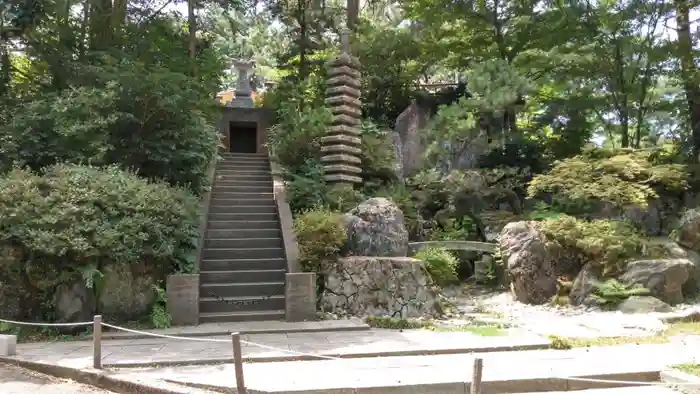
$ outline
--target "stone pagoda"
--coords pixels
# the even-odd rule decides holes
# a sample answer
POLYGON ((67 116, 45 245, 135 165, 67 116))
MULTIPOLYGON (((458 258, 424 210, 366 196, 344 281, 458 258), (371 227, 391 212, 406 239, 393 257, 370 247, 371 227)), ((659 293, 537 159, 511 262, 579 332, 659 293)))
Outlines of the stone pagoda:
POLYGON ((341 37, 341 54, 328 63, 328 77, 325 103, 331 110, 333 117, 328 135, 322 138, 322 159, 325 175, 325 180, 329 183, 350 185, 362 183, 360 163, 361 145, 361 103, 360 99, 361 89, 359 60, 350 54, 349 41, 349 30, 345 29, 341 37))

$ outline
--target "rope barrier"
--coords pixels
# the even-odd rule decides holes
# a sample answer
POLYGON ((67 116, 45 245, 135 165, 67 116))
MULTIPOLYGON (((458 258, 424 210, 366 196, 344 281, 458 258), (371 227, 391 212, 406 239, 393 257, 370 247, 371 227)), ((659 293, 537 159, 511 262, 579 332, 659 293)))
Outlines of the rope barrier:
MULTIPOLYGON (((163 338, 170 339, 195 341, 206 342, 227 343, 231 343, 230 339, 201 338, 191 337, 184 337, 153 333, 131 329, 106 323, 102 323, 103 326, 109 327, 114 329, 142 335, 163 338)), ((254 342, 241 340, 240 343, 265 349, 273 350, 291 354, 309 357, 313 357, 323 359, 336 360, 341 358, 336 357, 299 352, 275 347, 254 342)))
POLYGON ((82 326, 93 325, 92 321, 88 322, 84 322, 62 323, 46 323, 26 322, 16 321, 10 320, 0 319, 0 322, 17 325, 34 326, 58 327, 82 326))
POLYGON ((228 339, 203 338, 191 337, 184 337, 161 334, 151 333, 127 328, 106 323, 102 323, 103 326, 109 327, 117 330, 143 335, 162 338, 180 340, 185 340, 203 342, 226 343, 232 342, 228 339))
MULTIPOLYGON (((169 339, 216 343, 231 343, 231 340, 227 339, 187 337, 153 333, 131 329, 99 321, 100 316, 95 316, 96 321, 86 322, 60 323, 48 323, 26 322, 0 319, 1 322, 18 325, 55 327, 95 325, 95 327, 103 326, 122 331, 153 337, 169 339)), ((699 383, 687 382, 648 382, 621 380, 578 377, 563 376, 554 376, 555 379, 607 384, 612 384, 628 386, 655 386, 668 387, 699 386, 699 383)), ((340 360, 343 358, 316 354, 300 352, 287 349, 283 349, 250 341, 239 340, 238 334, 233 334, 240 343, 261 348, 302 356, 330 360, 340 360)), ((240 345, 239 348, 239 363, 241 362, 240 357, 240 345)))

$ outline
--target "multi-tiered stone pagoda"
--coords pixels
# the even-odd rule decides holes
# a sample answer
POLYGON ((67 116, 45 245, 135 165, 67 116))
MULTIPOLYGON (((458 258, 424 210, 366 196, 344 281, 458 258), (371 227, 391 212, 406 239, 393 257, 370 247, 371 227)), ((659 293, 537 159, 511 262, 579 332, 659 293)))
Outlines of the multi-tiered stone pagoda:
POLYGON ((351 185, 362 182, 360 165, 361 143, 361 133, 360 68, 359 60, 350 54, 349 43, 349 29, 342 32, 340 55, 328 63, 328 78, 325 103, 332 110, 333 118, 328 135, 322 138, 322 161, 324 166, 325 180, 330 183, 351 185))

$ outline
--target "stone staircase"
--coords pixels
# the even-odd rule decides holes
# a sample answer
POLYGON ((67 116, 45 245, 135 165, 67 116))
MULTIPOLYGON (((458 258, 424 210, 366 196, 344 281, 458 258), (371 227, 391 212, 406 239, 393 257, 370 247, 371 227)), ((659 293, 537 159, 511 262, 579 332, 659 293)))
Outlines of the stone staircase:
POLYGON ((217 164, 212 189, 200 266, 199 323, 250 321, 255 320, 282 320, 285 316, 285 275, 287 266, 280 224, 273 192, 273 183, 268 154, 243 154, 223 153, 223 160, 217 164))

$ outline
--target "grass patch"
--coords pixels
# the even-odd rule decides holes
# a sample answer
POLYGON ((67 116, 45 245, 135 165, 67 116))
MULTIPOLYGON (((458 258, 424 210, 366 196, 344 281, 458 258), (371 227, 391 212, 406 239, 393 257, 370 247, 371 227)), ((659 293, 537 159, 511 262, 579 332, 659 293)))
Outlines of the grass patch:
POLYGON ((503 336, 507 334, 507 332, 501 326, 497 325, 461 325, 457 326, 434 326, 429 328, 430 330, 438 332, 467 332, 482 336, 503 336))
POLYGON ((426 321, 411 320, 396 318, 385 316, 369 316, 365 318, 365 323, 373 328, 392 329, 418 329, 427 327, 432 325, 432 322, 426 321))
POLYGON ((503 336, 507 333, 501 325, 462 325, 450 326, 436 325, 433 321, 425 320, 411 320, 394 318, 383 316, 370 316, 365 318, 365 322, 372 328, 391 329, 401 330, 408 329, 427 329, 436 332, 468 332, 483 336, 503 336))
POLYGON ((627 344, 654 344, 667 343, 673 337, 679 335, 700 335, 700 322, 679 322, 669 324, 667 330, 656 335, 640 337, 611 337, 589 338, 569 338, 557 336, 549 336, 552 348, 564 350, 573 348, 599 346, 611 346, 627 344))
POLYGON ((700 364, 681 364, 679 365, 675 365, 671 368, 676 369, 682 372, 697 376, 700 376, 700 364))

